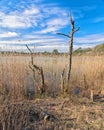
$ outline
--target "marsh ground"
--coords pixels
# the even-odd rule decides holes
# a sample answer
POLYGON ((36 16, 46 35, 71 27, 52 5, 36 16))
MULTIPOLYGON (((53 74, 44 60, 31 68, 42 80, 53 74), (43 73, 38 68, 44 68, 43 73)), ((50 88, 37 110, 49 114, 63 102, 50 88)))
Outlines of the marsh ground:
MULTIPOLYGON (((10 54, 12 55, 0 55, 0 99, 1 113, 2 111, 2 107, 5 111, 6 109, 5 104, 17 104, 17 105, 25 102, 25 104, 29 104, 28 108, 33 105, 34 107, 34 104, 37 108, 52 114, 60 120, 60 122, 58 125, 54 123, 49 124, 49 121, 44 122, 47 124, 43 125, 44 129, 48 129, 52 130, 57 129, 64 129, 68 130, 72 129, 85 130, 89 129, 94 130, 102 130, 104 129, 104 125, 103 121, 104 117, 104 104, 103 100, 104 92, 104 56, 74 56, 73 59, 71 77, 70 83, 70 87, 72 90, 72 95, 71 99, 68 95, 63 95, 61 92, 61 75, 64 68, 65 68, 67 76, 68 60, 67 56, 54 55, 43 56, 45 55, 38 55, 34 56, 34 63, 39 66, 42 66, 44 71, 45 83, 47 86, 47 90, 46 94, 42 97, 41 97, 37 94, 38 90, 38 88, 41 84, 40 83, 40 77, 37 76, 35 83, 34 81, 33 74, 29 66, 31 59, 29 55, 16 55, 10 54), (29 90, 34 91, 33 95, 32 100, 29 100, 28 96, 28 92, 30 92, 26 90, 29 90), (90 90, 94 91, 94 101, 93 103, 90 99, 90 90), (79 93, 76 94, 76 89, 79 89, 79 93), (44 127, 47 126, 47 128, 44 127)), ((24 110, 23 105, 20 105, 20 108, 24 110)), ((8 111, 6 116, 11 117, 9 116, 8 111)), ((5 116, 1 117, 1 121, 3 117, 6 118, 5 116)), ((13 111, 15 110, 11 109, 13 113, 13 111)), ((8 118, 8 122, 10 121, 8 118)), ((12 129, 16 130, 16 128, 12 129)), ((10 106, 13 108, 15 107, 10 106)), ((17 111, 19 111, 18 108, 17 111)))

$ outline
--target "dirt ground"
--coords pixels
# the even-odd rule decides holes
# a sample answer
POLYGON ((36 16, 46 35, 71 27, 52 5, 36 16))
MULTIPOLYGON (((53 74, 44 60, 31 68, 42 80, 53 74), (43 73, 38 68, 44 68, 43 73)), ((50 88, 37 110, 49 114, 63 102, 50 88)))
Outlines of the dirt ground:
MULTIPOLYGON (((69 97, 65 98, 59 97, 54 99, 50 98, 45 98, 28 101, 24 101, 15 103, 10 103, 12 104, 7 103, 5 107, 4 105, 2 112, 1 110, 1 124, 3 124, 5 121, 5 130, 104 130, 104 104, 103 99, 92 102, 88 99, 87 98, 79 99, 76 97, 72 99, 68 98, 69 97)), ((2 126, 1 125, 1 129, 0 130, 2 130, 2 126)))
POLYGON ((77 97, 73 99, 67 98, 49 99, 43 100, 45 99, 40 100, 40 99, 35 101, 35 104, 48 113, 52 114, 53 115, 58 119, 60 126, 62 126, 62 129, 71 130, 104 130, 104 121, 103 123, 104 115, 104 104, 103 99, 99 100, 97 100, 94 102, 89 101, 89 99, 77 99, 77 97))

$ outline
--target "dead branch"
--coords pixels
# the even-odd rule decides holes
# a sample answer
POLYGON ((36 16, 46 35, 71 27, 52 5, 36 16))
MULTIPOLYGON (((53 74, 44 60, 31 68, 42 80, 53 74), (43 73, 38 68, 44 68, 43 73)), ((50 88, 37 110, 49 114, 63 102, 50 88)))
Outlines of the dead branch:
POLYGON ((70 36, 66 34, 62 33, 57 33, 58 35, 62 35, 67 37, 70 38, 70 36))
POLYGON ((78 27, 74 32, 74 33, 78 31, 79 31, 80 27, 78 27))
POLYGON ((29 51, 31 55, 31 64, 33 65, 34 64, 33 59, 33 53, 29 47, 28 46, 27 44, 26 46, 29 51))
POLYGON ((35 65, 33 65, 34 68, 40 71, 40 67, 39 67, 35 65))

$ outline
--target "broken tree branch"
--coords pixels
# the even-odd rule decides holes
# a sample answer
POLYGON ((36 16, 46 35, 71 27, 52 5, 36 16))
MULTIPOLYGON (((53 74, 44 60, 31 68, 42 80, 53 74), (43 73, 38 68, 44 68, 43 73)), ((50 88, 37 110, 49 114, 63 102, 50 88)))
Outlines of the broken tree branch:
POLYGON ((66 34, 62 33, 57 33, 58 35, 62 35, 67 37, 70 38, 70 36, 66 34))
POLYGON ((80 27, 78 27, 74 32, 74 33, 78 31, 79 31, 80 27))

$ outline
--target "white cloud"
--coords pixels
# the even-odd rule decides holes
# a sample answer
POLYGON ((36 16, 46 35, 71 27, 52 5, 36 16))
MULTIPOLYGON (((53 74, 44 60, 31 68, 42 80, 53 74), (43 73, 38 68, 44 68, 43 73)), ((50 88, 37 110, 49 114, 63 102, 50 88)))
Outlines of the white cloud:
POLYGON ((47 5, 48 4, 42 6, 43 10, 43 12, 47 15, 52 15, 61 16, 59 15, 64 16, 66 17, 68 12, 67 13, 67 9, 63 8, 65 9, 63 9, 54 4, 49 4, 47 5))
MULTIPOLYGON (((68 51, 68 46, 64 45, 60 46, 61 45, 52 45, 54 46, 48 45, 44 45, 46 46, 34 46, 36 47, 32 46, 29 46, 29 48, 35 52, 42 52, 46 51, 51 52, 54 50, 52 49, 56 49, 61 52, 65 52, 68 51)), ((4 50, 7 51, 21 51, 28 52, 28 51, 25 45, 21 47, 21 45, 16 46, 14 45, 4 45, 0 46, 0 47, 3 52, 4 50)))
POLYGON ((0 33, 0 38, 4 38, 13 37, 15 37, 19 35, 15 32, 3 32, 5 33, 0 33))
POLYGON ((53 18, 55 19, 48 19, 50 20, 46 21, 46 25, 47 27, 41 30, 36 32, 36 33, 40 34, 51 33, 49 32, 54 33, 55 33, 62 28, 64 28, 68 23, 68 19, 65 18, 53 18), (63 19, 64 19, 64 23, 63 20, 63 19))
POLYGON ((20 16, 23 14, 19 15, 21 14, 17 15, 19 14, 12 15, 12 14, 7 15, 6 14, 2 15, 2 17, 0 21, 0 25, 1 27, 12 28, 21 28, 30 27, 31 25, 31 24, 28 18, 23 16, 20 16))
MULTIPOLYGON (((37 47, 35 49, 35 51, 52 51, 53 49, 57 49, 62 52, 67 51, 68 51, 68 41, 66 39, 62 38, 58 38, 58 36, 53 36, 43 35, 43 38, 42 35, 25 35, 27 36, 24 36, 23 40, 18 40, 4 41, 0 41, 0 47, 5 50, 26 50, 26 46, 24 45, 28 44, 31 48, 37 47), (28 40, 31 38, 32 38, 32 40, 28 40), (27 40, 24 38, 27 37, 27 40), (34 36, 34 38, 32 37, 34 36)), ((91 47, 92 47, 98 44, 99 43, 103 43, 104 41, 104 39, 103 34, 91 34, 93 35, 88 35, 81 37, 74 37, 74 49, 76 49, 80 47, 84 48, 91 47)))
POLYGON ((26 49, 26 44, 30 45, 28 46, 34 48, 34 46, 36 47, 37 51, 48 51, 48 50, 50 51, 54 49, 54 48, 58 49, 59 47, 59 50, 62 51, 62 49, 60 50, 60 48, 63 48, 63 52, 64 51, 64 47, 66 42, 65 39, 59 38, 57 36, 53 36, 43 35, 44 36, 40 35, 26 35, 22 38, 24 39, 18 40, 12 40, 6 41, 8 40, 0 41, 0 46, 2 49, 3 50, 13 50, 14 48, 15 52, 18 48, 18 50, 21 49, 19 50, 23 49, 22 50, 26 49), (25 37, 27 37, 27 41, 26 39, 25 37), (33 38, 30 40, 28 39, 33 38))
POLYGON ((26 9, 23 13, 23 14, 28 16, 29 15, 39 14, 40 13, 39 9, 35 7, 35 8, 26 9))
POLYGON ((58 27, 54 26, 52 27, 48 27, 40 31, 36 32, 38 34, 44 34, 49 33, 52 32, 50 33, 54 32, 54 33, 62 27, 58 27))
POLYGON ((25 9, 21 11, 17 10, 12 12, 13 11, 9 11, 9 13, 7 14, 3 12, 0 12, 0 26, 2 27, 9 28, 13 29, 11 28, 16 28, 20 29, 27 28, 34 26, 37 26, 38 23, 37 22, 38 18, 39 20, 41 16, 40 13, 40 9, 38 7, 34 6, 34 7, 25 8, 25 9))
MULTIPOLYGON (((24 29, 24 28, 26 29, 32 27, 36 27, 41 30, 42 29, 43 31, 43 28, 47 29, 47 28, 56 25, 54 26, 66 26, 67 24, 67 13, 65 9, 60 9, 62 8, 57 7, 54 5, 49 4, 49 5, 40 4, 40 5, 35 4, 31 5, 32 4, 28 5, 29 6, 22 9, 24 10, 18 9, 13 11, 9 10, 9 11, 7 14, 4 10, 4 12, 0 12, 0 26, 5 28, 16 29, 24 29), (64 18, 64 23, 63 21, 64 18)), ((21 6, 23 6, 22 4, 21 6)), ((57 28, 59 27, 55 27, 57 28)))
POLYGON ((51 35, 45 35, 47 34, 43 35, 44 34, 40 35, 42 34, 38 35, 34 32, 35 33, 29 34, 27 34, 22 37, 25 39, 41 39, 39 38, 44 39, 50 39, 57 38, 55 36, 51 35))
POLYGON ((61 17, 62 18, 58 18, 50 19, 47 23, 48 28, 49 27, 52 26, 50 27, 55 26, 62 26, 62 27, 67 25, 68 23, 68 19, 65 19, 64 17, 64 22, 62 17, 61 17))
POLYGON ((13 44, 17 45, 15 44, 19 44, 23 45, 24 43, 24 45, 29 44, 34 44, 32 45, 38 44, 36 45, 41 44, 41 45, 52 44, 50 45, 58 44, 56 45, 60 44, 64 44, 65 41, 60 38, 61 39, 57 38, 53 38, 49 39, 50 38, 42 39, 43 38, 39 39, 27 40, 14 40, 4 41, 0 41, 0 44, 7 44, 5 45, 10 44, 12 45, 13 44))
POLYGON ((103 43, 104 41, 104 34, 91 34, 93 35, 89 35, 77 38, 78 37, 74 38, 74 42, 77 43, 91 43, 89 44, 94 43, 96 43, 94 44, 99 43, 103 43))
POLYGON ((90 44, 83 44, 79 45, 74 45, 73 48, 75 50, 79 48, 80 47, 84 49, 87 48, 91 48, 97 45, 98 44, 92 44, 94 45, 90 44))

